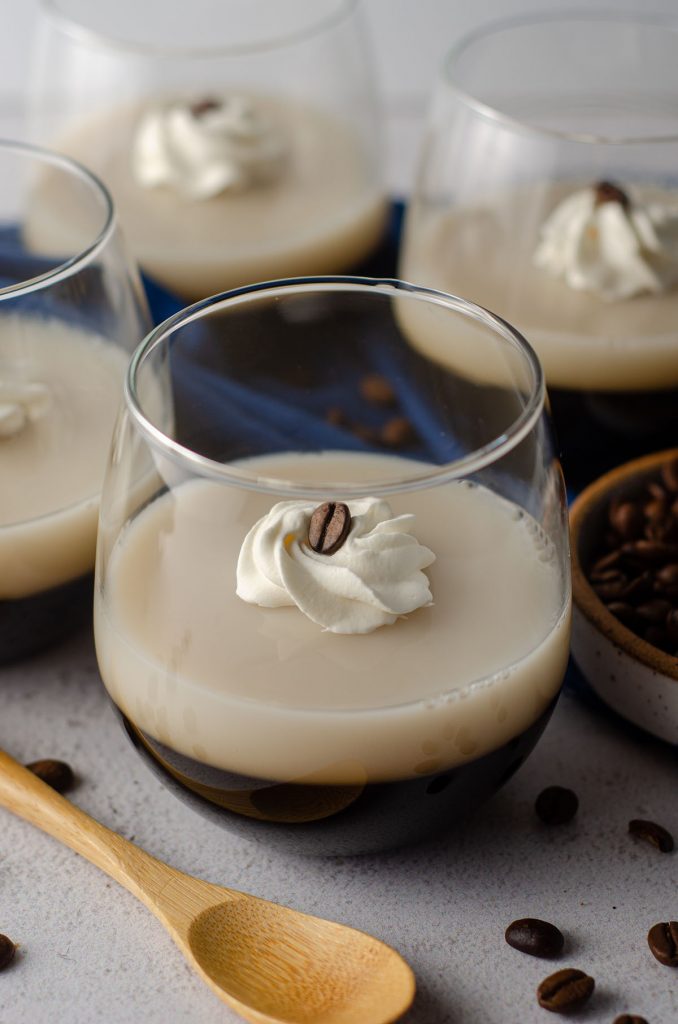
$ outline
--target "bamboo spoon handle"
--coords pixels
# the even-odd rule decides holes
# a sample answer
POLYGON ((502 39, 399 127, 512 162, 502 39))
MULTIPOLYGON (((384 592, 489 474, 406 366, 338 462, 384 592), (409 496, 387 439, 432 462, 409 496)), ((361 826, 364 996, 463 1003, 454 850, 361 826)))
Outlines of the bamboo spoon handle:
POLYGON ((181 873, 175 871, 93 819, 54 790, 0 749, 0 805, 54 837, 97 866, 154 910, 153 893, 161 891, 171 879, 182 878, 181 873))

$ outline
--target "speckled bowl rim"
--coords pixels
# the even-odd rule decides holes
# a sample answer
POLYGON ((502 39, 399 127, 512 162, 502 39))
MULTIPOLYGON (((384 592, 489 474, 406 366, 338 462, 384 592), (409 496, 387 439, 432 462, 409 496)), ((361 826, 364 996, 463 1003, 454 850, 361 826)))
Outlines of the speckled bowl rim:
POLYGON ((668 460, 678 457, 678 448, 672 448, 630 461, 603 475, 581 492, 572 505, 569 512, 571 543, 573 598, 578 609, 601 634, 610 640, 629 656, 670 680, 678 682, 678 659, 656 648, 635 634, 610 613, 595 592, 586 577, 579 558, 579 543, 583 528, 589 514, 607 500, 611 490, 615 490, 637 477, 642 477, 651 473, 668 460))

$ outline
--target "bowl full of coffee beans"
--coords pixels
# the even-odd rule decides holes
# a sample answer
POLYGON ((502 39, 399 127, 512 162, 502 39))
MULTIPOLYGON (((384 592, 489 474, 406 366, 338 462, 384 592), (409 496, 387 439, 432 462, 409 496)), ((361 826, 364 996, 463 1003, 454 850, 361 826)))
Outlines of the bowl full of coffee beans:
POLYGON ((647 731, 671 743, 678 744, 678 448, 632 460, 598 479, 579 495, 570 510, 574 604, 572 651, 576 664, 595 693, 614 710, 647 731))

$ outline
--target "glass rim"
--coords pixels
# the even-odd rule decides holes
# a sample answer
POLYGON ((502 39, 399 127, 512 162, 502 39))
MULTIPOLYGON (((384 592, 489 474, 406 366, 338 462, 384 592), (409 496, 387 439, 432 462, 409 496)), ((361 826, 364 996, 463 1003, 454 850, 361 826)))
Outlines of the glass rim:
POLYGON ((485 308, 458 296, 391 278, 373 278, 344 275, 326 275, 273 280, 236 288, 199 301, 179 311, 154 328, 137 347, 129 364, 124 385, 124 404, 138 429, 156 450, 196 475, 222 481, 248 490, 290 497, 319 497, 325 499, 359 497, 368 492, 375 496, 417 490, 462 478, 497 462, 516 447, 531 431, 541 416, 545 405, 545 385, 542 367, 535 352, 522 334, 500 317, 485 308), (307 293, 318 291, 354 291, 366 294, 379 294, 393 298, 404 295, 431 302, 483 324, 518 350, 528 366, 532 377, 531 392, 522 410, 501 434, 468 454, 440 465, 432 464, 423 472, 415 473, 403 479, 337 485, 330 482, 304 483, 264 476, 240 468, 237 464, 223 463, 204 456, 172 439, 144 414, 137 387, 138 372, 152 353, 171 338, 176 329, 203 318, 216 308, 233 306, 254 296, 296 292, 307 293))
POLYGON ((524 133, 551 138, 573 143, 617 146, 665 143, 670 144, 678 143, 678 132, 655 135, 609 137, 598 133, 567 131, 533 125, 504 112, 498 107, 483 101, 463 87, 454 76, 457 62, 472 46, 502 31, 546 25, 562 25, 576 23, 597 23, 620 25, 625 24, 678 31, 678 16, 660 12, 648 14, 602 10, 597 12, 582 8, 574 8, 565 12, 525 14, 494 19, 484 25, 465 34, 447 51, 442 63, 442 77, 446 86, 451 89, 466 106, 487 120, 524 133))
POLYGON ((22 142, 4 139, 0 139, 0 153, 11 153, 56 166, 85 182, 103 199, 103 224, 93 240, 86 247, 49 270, 11 285, 0 287, 0 301, 32 293, 57 283, 77 273, 91 262, 110 239, 116 225, 115 209, 110 192, 100 179, 84 165, 73 159, 44 147, 22 142))
POLYGON ((336 0, 335 9, 321 17, 315 18, 305 27, 258 42, 229 45, 220 44, 189 46, 179 44, 175 46, 156 45, 118 37, 88 26, 81 21, 63 11, 61 0, 39 0, 41 7, 63 33, 90 46, 159 58, 199 58, 236 57, 276 50, 319 36, 350 16, 361 0, 336 0))

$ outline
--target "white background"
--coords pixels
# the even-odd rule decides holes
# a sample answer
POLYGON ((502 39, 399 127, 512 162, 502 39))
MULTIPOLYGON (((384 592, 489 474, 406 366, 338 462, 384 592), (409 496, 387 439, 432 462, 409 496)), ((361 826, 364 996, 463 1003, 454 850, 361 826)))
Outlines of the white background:
MULTIPOLYGON (((555 12, 565 9, 575 9, 678 13, 678 0, 580 0, 569 3, 564 0, 362 0, 370 26, 379 78, 387 105, 398 102, 421 102, 426 98, 446 50, 462 34, 497 17, 537 11, 555 12)), ((31 36, 39 7, 39 0, 0 0, 0 88, 3 104, 15 103, 22 95, 29 72, 28 63, 31 36)), ((139 0, 139 19, 143 18, 144 0, 139 0)), ((92 5, 116 0, 91 0, 92 5)), ((167 0, 168 6, 184 0, 167 0)))

